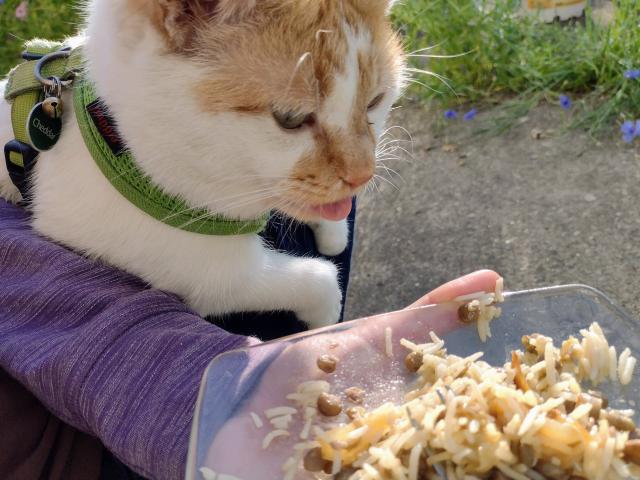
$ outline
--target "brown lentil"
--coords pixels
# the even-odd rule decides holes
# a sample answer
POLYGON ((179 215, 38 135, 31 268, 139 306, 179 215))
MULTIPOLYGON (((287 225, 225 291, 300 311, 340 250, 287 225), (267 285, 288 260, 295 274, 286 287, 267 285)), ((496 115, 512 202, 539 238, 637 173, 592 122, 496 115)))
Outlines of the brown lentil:
POLYGON ((567 414, 571 413, 574 410, 576 406, 576 402, 568 399, 566 399, 564 403, 565 410, 567 414))
POLYGON ((600 419, 605 418, 612 427, 614 427, 620 431, 627 431, 631 432, 636 429, 636 425, 632 419, 614 410, 608 411, 603 410, 600 415, 600 419))
POLYGON ((348 407, 345 412, 348 417, 352 420, 362 417, 364 415, 365 411, 363 407, 348 407))
POLYGON ((607 408, 608 406, 608 399, 601 392, 593 390, 588 390, 587 393, 593 397, 600 399, 602 404, 602 408, 607 408))
POLYGON ((627 440, 624 448, 624 452, 625 458, 629 461, 634 463, 640 465, 640 439, 627 440))
POLYGON ((411 351, 405 358, 404 363, 406 368, 411 372, 417 372, 422 365, 423 361, 423 354, 418 351, 411 351))
POLYGON ((489 480, 508 480, 508 477, 504 475, 501 471, 496 468, 494 468, 491 472, 489 478, 489 480))
POLYGON ((362 404, 365 393, 363 389, 356 387, 351 387, 346 389, 344 393, 349 401, 356 404, 362 404))
POLYGON ((332 373, 335 371, 338 361, 338 360, 334 355, 325 354, 318 357, 317 361, 317 365, 319 369, 326 373, 332 373))
POLYGON ((577 405, 579 405, 587 403, 591 404, 590 416, 597 419, 599 417, 602 407, 603 402, 601 398, 585 393, 580 393, 577 398, 577 405))
POLYGON ((536 463, 537 459, 536 460, 535 449, 531 445, 527 444, 520 444, 519 449, 519 453, 520 459, 522 463, 529 467, 534 467, 536 463))
POLYGON ((322 415, 329 416, 336 416, 341 413, 342 409, 341 402, 337 396, 326 393, 322 393, 318 398, 317 402, 317 406, 318 410, 322 415))
POLYGON ((303 460, 303 465, 306 470, 312 472, 318 472, 324 469, 326 461, 322 458, 320 446, 309 451, 305 456, 303 460))
POLYGON ((458 316, 459 320, 465 323, 470 323, 477 322, 479 318, 480 314, 479 308, 473 307, 470 306, 470 303, 466 303, 461 305, 458 309, 458 316))

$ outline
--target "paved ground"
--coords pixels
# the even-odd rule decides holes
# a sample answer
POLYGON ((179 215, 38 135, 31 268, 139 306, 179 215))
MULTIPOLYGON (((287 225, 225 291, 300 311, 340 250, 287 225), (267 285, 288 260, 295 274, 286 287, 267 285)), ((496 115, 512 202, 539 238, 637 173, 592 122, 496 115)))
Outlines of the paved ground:
MULTIPOLYGON (((406 107, 396 110, 392 123, 406 127, 413 135, 413 160, 388 162, 405 180, 394 180, 399 190, 383 184, 381 192, 367 195, 361 200, 357 227, 358 243, 346 318, 401 308, 442 282, 478 268, 492 268, 503 274, 508 288, 512 290, 571 283, 584 283, 602 290, 640 319, 639 281, 640 259, 640 148, 623 145, 617 136, 600 144, 582 133, 556 134, 537 140, 532 139, 532 129, 553 130, 563 125, 565 113, 559 108, 548 106, 537 109, 505 136, 490 138, 470 138, 471 124, 456 123, 448 135, 435 136, 430 113, 418 107, 406 107)), ((491 113, 482 113, 474 124, 491 121, 491 113)))

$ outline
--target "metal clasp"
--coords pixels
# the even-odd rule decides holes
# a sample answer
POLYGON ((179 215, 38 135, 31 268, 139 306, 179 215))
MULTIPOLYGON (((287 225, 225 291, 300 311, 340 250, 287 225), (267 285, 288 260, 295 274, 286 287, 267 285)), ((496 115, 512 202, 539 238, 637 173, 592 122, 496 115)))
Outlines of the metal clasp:
POLYGON ((73 83, 73 79, 62 80, 51 78, 44 78, 41 71, 44 65, 48 62, 62 58, 67 58, 71 55, 71 51, 68 49, 65 49, 47 54, 41 57, 37 62, 34 68, 34 74, 37 80, 44 86, 54 91, 61 87, 68 87, 73 83))

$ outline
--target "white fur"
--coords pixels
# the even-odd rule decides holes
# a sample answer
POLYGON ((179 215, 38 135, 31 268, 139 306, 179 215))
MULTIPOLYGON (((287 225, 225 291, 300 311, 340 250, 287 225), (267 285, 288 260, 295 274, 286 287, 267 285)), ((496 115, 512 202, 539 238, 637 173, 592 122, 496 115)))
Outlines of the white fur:
MULTIPOLYGON (((72 108, 71 94, 66 91, 63 135, 53 150, 41 154, 34 173, 33 225, 39 232, 93 258, 99 258, 141 277, 155 287, 176 293, 201 315, 246 311, 292 310, 313 328, 336 322, 339 316, 341 300, 335 265, 325 260, 297 258, 267 249, 257 235, 207 236, 176 229, 150 217, 122 197, 104 177, 85 148, 72 108)), ((150 24, 142 23, 132 30, 119 28, 129 20, 122 0, 95 0, 91 5, 86 38, 79 37, 73 41, 84 43, 88 62, 88 73, 119 123, 119 129, 142 169, 170 193, 181 195, 193 206, 205 206, 215 212, 238 218, 255 218, 271 208, 277 195, 274 185, 287 175, 299 157, 312 146, 311 133, 283 134, 269 116, 249 118, 234 114, 214 115, 203 112, 191 90, 202 73, 199 66, 164 52, 164 42, 150 24)), ((346 247, 347 222, 320 222, 312 224, 321 253, 338 254, 346 247)), ((9 106, 4 100, 0 101, 0 145, 12 138, 9 106)), ((19 197, 3 165, 0 169, 0 196, 13 201, 19 197)), ((345 98, 345 92, 338 92, 336 97, 345 98)))
POLYGON ((324 102, 319 116, 321 121, 325 124, 342 129, 348 129, 358 91, 359 79, 359 73, 358 52, 367 50, 371 35, 367 32, 357 35, 346 23, 343 27, 347 37, 348 52, 347 52, 344 71, 336 75, 334 79, 335 87, 332 93, 324 102))

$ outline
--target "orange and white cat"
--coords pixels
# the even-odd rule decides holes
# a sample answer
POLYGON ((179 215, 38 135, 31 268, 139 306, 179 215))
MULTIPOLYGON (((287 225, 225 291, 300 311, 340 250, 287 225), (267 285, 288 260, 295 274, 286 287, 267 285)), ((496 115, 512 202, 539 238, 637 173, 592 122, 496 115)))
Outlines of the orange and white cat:
MULTIPOLYGON (((183 197, 188 203, 228 217, 250 220, 275 209, 311 225, 321 253, 336 254, 345 249, 351 200, 373 176, 376 164, 375 148, 391 106, 403 88, 404 55, 388 20, 390 0, 94 0, 89 3, 86 31, 66 43, 84 45, 88 75, 116 121, 120 131, 140 168, 168 193, 183 197)), ((33 226, 41 233, 91 257, 98 258, 141 277, 155 287, 176 293, 201 315, 243 311, 290 310, 313 328, 333 323, 339 318, 341 298, 335 265, 322 259, 298 258, 268 249, 258 235, 208 236, 173 228, 145 214, 119 194, 103 175, 87 151, 70 106, 65 111, 62 138, 52 150, 41 154, 33 175, 33 226)), ((11 140, 10 106, 0 100, 0 144, 11 140)), ((20 198, 2 165, 0 169, 0 196, 14 201, 20 198)), ((63 98, 68 106, 73 103, 68 91, 63 98)))

